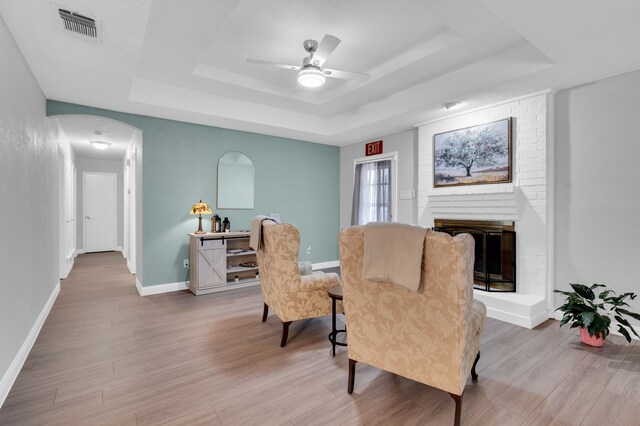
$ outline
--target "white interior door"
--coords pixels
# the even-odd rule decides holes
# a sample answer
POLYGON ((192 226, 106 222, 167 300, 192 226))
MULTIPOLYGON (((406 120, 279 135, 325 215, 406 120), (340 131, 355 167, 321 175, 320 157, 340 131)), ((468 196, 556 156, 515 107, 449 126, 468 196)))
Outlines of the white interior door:
POLYGON ((84 228, 85 250, 87 252, 112 251, 116 249, 116 175, 112 173, 94 173, 87 172, 83 173, 84 187, 84 228))

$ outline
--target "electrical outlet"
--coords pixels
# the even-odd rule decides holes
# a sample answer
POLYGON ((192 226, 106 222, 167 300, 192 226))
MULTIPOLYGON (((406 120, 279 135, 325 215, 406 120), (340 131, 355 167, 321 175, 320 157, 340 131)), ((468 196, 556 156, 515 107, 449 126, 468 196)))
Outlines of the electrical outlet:
POLYGON ((312 247, 310 246, 308 246, 306 252, 307 254, 311 254, 312 247))
POLYGON ((189 268, 189 259, 184 259, 183 262, 183 267, 185 268, 189 268))

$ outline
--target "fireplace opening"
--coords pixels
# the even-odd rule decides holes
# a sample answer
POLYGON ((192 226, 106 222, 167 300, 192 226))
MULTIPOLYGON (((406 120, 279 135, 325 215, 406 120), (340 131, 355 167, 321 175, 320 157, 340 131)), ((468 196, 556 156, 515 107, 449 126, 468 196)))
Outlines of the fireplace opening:
POLYGON ((435 219, 434 230, 447 233, 453 236, 462 233, 469 233, 475 239, 474 288, 485 291, 498 292, 516 292, 516 235, 514 222, 508 221, 483 221, 435 219))

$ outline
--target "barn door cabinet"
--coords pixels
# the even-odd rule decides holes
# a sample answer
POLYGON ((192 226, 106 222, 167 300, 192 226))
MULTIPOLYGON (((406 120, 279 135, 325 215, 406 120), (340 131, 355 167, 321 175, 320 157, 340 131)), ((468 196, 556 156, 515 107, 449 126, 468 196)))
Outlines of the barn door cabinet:
POLYGON ((256 256, 255 251, 249 248, 250 232, 239 232, 226 233, 188 234, 190 242, 190 279, 189 288, 194 294, 198 295, 255 285, 259 284, 258 268, 256 264, 256 256))

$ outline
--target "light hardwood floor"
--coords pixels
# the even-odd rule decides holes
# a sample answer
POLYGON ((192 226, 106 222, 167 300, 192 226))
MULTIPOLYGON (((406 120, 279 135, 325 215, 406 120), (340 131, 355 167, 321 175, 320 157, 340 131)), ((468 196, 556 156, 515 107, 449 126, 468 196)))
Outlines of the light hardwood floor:
MULTIPOLYGON (((338 347, 336 359, 331 357, 327 336, 331 324, 327 318, 292 323, 287 348, 279 348, 281 324, 273 314, 266 323, 261 323, 262 301, 259 287, 196 297, 186 291, 140 298, 120 254, 113 253, 81 255, 68 279, 63 281, 61 293, 0 413, 1 425, 94 425, 99 424, 122 425, 198 424, 249 425, 421 424, 448 425, 453 423, 454 402, 446 393, 358 363, 354 395, 347 395, 347 348, 338 347)), ((575 332, 558 328, 557 321, 549 321, 532 331, 487 318, 482 343, 478 383, 468 382, 463 401, 463 425, 545 425, 549 424, 620 425, 640 424, 640 344, 629 345, 621 338, 612 335, 603 349, 591 349, 581 345, 575 332)))

